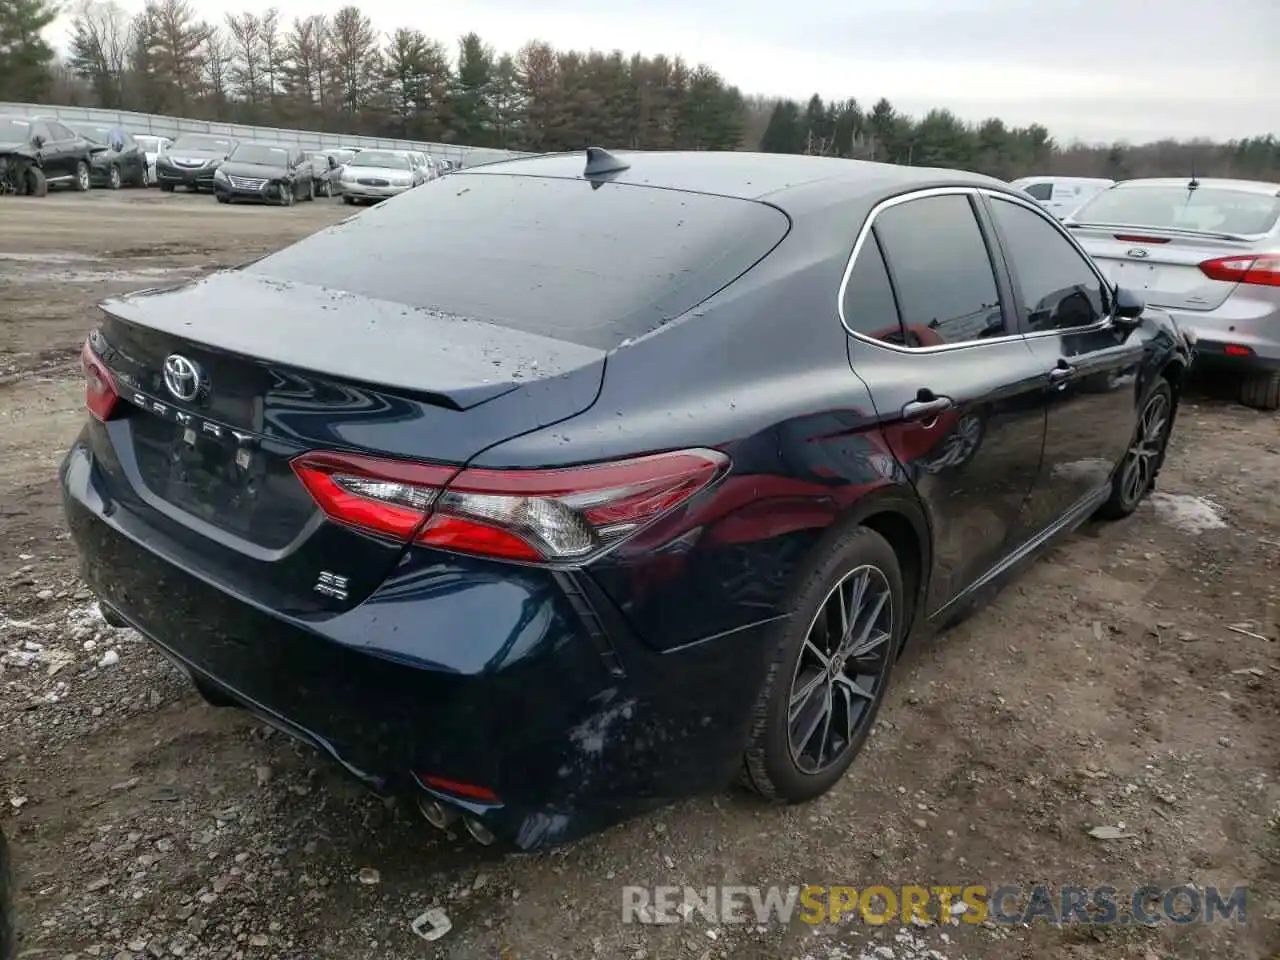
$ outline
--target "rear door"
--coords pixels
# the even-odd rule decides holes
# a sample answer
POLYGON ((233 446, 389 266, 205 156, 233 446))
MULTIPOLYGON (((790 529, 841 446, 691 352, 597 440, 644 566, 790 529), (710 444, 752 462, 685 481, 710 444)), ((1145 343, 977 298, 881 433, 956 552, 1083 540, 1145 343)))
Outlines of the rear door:
POLYGON ((1111 295, 1096 269, 1058 224, 1033 205, 1008 196, 992 194, 986 200, 1012 281, 1015 310, 1044 378, 1048 417, 1042 469, 1020 524, 1025 537, 1032 537, 1050 527, 1108 485, 1112 471, 1126 449, 1133 432, 1139 368, 1144 355, 1143 343, 1132 332, 1110 324, 1111 295))
POLYGON ((982 578, 1006 556, 1025 500, 1039 472, 1045 426, 1044 367, 1017 332, 1006 279, 996 269, 974 191, 948 188, 897 198, 877 210, 862 237, 842 298, 842 316, 851 334, 849 349, 852 366, 871 391, 879 420, 896 458, 909 474, 928 512, 935 542, 935 560, 927 611, 932 614, 982 578))

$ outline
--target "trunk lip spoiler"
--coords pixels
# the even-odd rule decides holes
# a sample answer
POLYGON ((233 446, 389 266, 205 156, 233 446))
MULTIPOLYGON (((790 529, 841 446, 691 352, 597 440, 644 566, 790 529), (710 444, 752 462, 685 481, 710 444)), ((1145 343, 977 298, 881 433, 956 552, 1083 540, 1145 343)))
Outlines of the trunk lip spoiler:
POLYGON ((1238 242, 1254 242, 1262 240, 1269 236, 1270 232, 1255 234, 1246 234, 1205 231, 1167 227, 1156 227, 1138 224, 1109 222, 1079 221, 1069 219, 1063 223, 1067 229, 1076 229, 1083 228, 1105 230, 1122 230, 1138 232, 1155 236, 1168 236, 1172 238, 1184 237, 1233 241, 1238 242))

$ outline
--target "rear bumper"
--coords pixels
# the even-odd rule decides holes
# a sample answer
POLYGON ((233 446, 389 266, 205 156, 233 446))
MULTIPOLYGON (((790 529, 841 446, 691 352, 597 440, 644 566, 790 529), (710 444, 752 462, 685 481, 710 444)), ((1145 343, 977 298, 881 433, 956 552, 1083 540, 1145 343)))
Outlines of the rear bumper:
POLYGON ((377 793, 421 795, 420 776, 433 776, 492 789, 498 801, 467 806, 501 839, 525 850, 565 842, 676 798, 725 785, 737 770, 757 691, 763 681, 769 626, 756 625, 662 654, 637 641, 588 577, 510 567, 423 551, 408 551, 394 574, 364 603, 341 615, 305 620, 260 607, 203 578, 189 539, 181 542, 109 496, 91 450, 82 438, 69 451, 60 472, 67 519, 87 580, 102 601, 189 672, 273 724, 323 750, 377 793))
MULTIPOLYGON (((1238 291, 1215 310, 1201 312, 1162 308, 1173 317, 1179 329, 1193 332, 1195 336, 1197 361, 1216 366, 1225 365, 1262 371, 1280 369, 1280 291, 1273 302, 1262 297, 1247 296, 1238 291)), ((1269 294, 1272 288, 1262 288, 1269 294)))

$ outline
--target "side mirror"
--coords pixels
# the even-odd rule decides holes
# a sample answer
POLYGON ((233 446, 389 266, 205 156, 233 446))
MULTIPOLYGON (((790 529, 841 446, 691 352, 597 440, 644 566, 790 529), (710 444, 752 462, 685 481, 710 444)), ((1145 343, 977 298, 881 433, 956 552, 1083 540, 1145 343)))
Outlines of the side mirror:
POLYGON ((1124 325, 1129 326, 1135 326, 1140 319, 1145 309, 1145 302, 1135 294, 1126 288, 1117 286, 1114 292, 1114 317, 1124 325))

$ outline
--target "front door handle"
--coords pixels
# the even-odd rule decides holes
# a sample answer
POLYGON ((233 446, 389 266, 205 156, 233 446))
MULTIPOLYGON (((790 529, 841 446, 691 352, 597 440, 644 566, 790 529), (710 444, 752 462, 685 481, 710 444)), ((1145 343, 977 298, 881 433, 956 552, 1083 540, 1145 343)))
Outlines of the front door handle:
POLYGON ((904 420, 918 420, 934 418, 954 405, 950 397, 932 395, 931 393, 926 396, 927 391, 921 391, 921 395, 914 401, 906 403, 902 409, 902 416, 904 420))
POLYGON ((1055 385, 1064 384, 1073 378, 1077 372, 1075 367, 1063 360, 1059 361, 1058 365, 1049 371, 1048 376, 1051 385, 1055 385))

